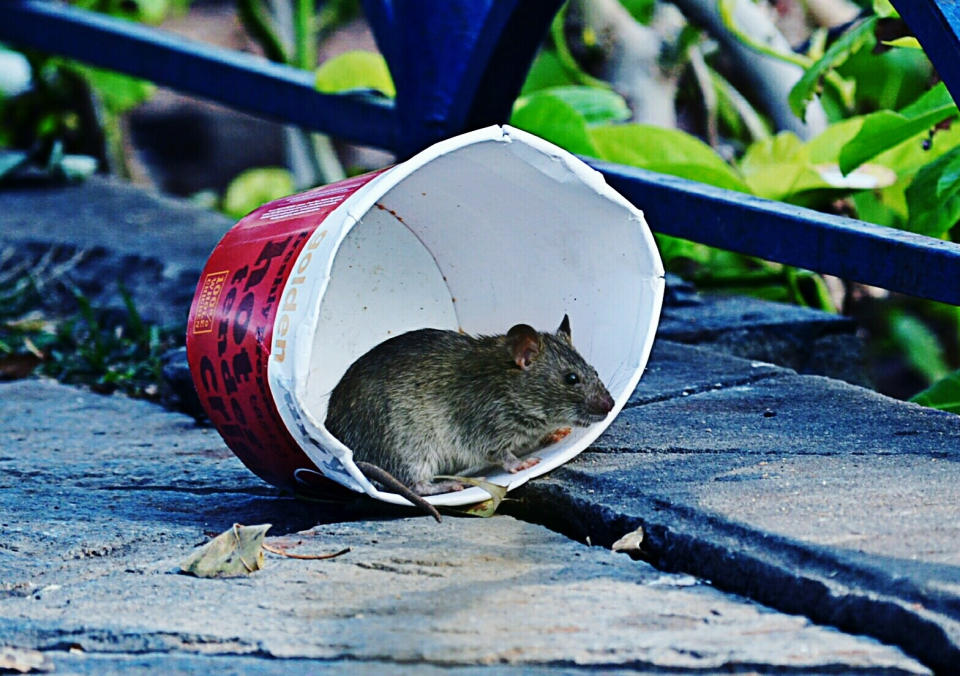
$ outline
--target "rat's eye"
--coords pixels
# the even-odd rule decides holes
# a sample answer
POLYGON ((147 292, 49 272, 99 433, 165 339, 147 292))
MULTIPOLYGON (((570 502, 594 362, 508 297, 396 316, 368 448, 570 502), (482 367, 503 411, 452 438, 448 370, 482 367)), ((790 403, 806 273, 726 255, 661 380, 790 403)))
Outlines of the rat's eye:
POLYGON ((580 376, 575 372, 569 372, 564 376, 564 380, 567 385, 577 385, 580 381, 580 376))

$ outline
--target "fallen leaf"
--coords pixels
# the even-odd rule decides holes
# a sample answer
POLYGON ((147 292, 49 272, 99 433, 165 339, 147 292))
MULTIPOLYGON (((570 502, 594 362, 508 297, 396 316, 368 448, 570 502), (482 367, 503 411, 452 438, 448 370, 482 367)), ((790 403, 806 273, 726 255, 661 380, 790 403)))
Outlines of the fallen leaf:
POLYGON ((24 345, 27 350, 38 359, 42 361, 46 358, 44 354, 29 337, 24 337, 24 345))
POLYGON ((23 333, 41 333, 54 334, 57 332, 58 322, 47 317, 44 313, 35 310, 28 313, 20 318, 3 322, 4 328, 23 333))
POLYGON ((54 671, 54 666, 51 660, 43 653, 37 650, 5 646, 0 646, 0 671, 15 671, 21 673, 27 673, 40 671, 45 672, 54 671))
POLYGON ((642 527, 638 527, 637 529, 626 534, 613 543, 611 549, 616 552, 624 552, 630 554, 640 554, 642 551, 642 545, 644 537, 644 532, 642 527))
POLYGON ((263 544, 264 537, 271 524, 247 526, 235 523, 232 528, 222 533, 206 544, 196 550, 180 564, 181 571, 199 577, 232 577, 246 575, 262 568, 264 563, 263 544))
POLYGON ((434 478, 440 479, 453 480, 478 487, 490 494, 491 498, 485 501, 463 508, 451 508, 455 511, 469 515, 485 518, 493 516, 506 495, 507 491, 506 487, 491 483, 484 480, 473 477, 450 476, 442 475, 434 478))

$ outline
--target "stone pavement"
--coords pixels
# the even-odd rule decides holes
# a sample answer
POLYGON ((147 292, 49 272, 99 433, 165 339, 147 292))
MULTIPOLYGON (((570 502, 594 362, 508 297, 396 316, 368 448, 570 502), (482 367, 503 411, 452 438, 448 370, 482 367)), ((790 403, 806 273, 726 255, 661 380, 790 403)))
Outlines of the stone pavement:
MULTIPOLYGON (((0 645, 41 650, 60 674, 126 671, 277 673, 318 669, 404 673, 470 673, 491 665, 503 673, 578 673, 587 668, 629 672, 960 673, 960 418, 898 402, 840 381, 724 354, 726 335, 769 335, 794 329, 808 341, 853 335, 845 320, 788 315, 766 303, 735 311, 724 329, 721 304, 678 303, 669 312, 647 371, 629 405, 592 448, 569 464, 527 485, 492 519, 445 518, 443 524, 361 499, 349 504, 305 503, 285 496, 247 472, 213 431, 183 414, 119 396, 102 396, 37 378, 0 384, 0 645), (267 540, 303 554, 351 549, 351 553, 325 562, 269 556, 266 568, 244 579, 203 580, 176 573, 176 564, 196 546, 235 523, 273 523, 267 540), (635 559, 607 549, 614 540, 641 526, 645 536, 635 559), (697 330, 711 350, 666 340, 697 341, 697 330)), ((191 276, 226 225, 221 218, 96 178, 86 186, 14 194, 19 216, 0 215, 0 238, 16 250, 39 251, 48 240, 122 264, 128 258, 170 284, 191 276), (109 208, 120 194, 140 215, 139 233, 113 248, 110 227, 86 227, 84 219, 123 223, 109 208), (173 226, 186 213, 197 227, 196 238, 173 226)), ((144 282, 139 302, 157 304, 154 317, 183 313, 181 295, 158 293, 144 282)), ((785 359, 792 367, 817 372, 808 362, 785 359)))
POLYGON ((716 589, 689 575, 661 572, 626 555, 582 544, 547 529, 506 515, 487 519, 446 517, 442 524, 363 501, 358 505, 321 505, 297 502, 259 481, 236 460, 211 429, 197 426, 190 417, 119 396, 104 397, 41 379, 0 385, 0 522, 4 535, 0 551, 0 644, 44 650, 59 672, 94 673, 116 669, 278 671, 327 666, 404 670, 407 666, 464 667, 584 667, 694 671, 719 669, 915 673, 925 673, 923 666, 893 647, 814 624, 800 615, 780 613, 716 589), (336 560, 306 561, 270 556, 264 569, 244 579, 204 580, 176 573, 176 566, 193 548, 234 523, 273 523, 267 542, 304 554, 352 549, 336 560))

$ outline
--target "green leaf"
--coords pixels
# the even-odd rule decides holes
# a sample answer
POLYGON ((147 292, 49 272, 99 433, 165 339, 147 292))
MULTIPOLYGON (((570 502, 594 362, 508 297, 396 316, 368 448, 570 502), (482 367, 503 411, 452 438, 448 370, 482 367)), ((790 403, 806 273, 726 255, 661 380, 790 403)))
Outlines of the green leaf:
POLYGON ((827 49, 823 56, 807 69, 804 74, 791 90, 788 96, 788 101, 792 111, 800 118, 804 120, 807 106, 814 97, 822 79, 829 70, 840 65, 855 52, 874 39, 873 32, 878 18, 872 17, 846 32, 827 49))
POLYGON ((131 109, 149 99, 153 94, 156 88, 152 83, 116 72, 88 66, 74 62, 69 62, 64 65, 83 76, 90 84, 101 98, 104 106, 112 113, 119 114, 131 109))
POLYGON ((689 162, 663 162, 656 165, 652 170, 661 173, 700 182, 717 187, 750 194, 751 190, 737 174, 727 166, 722 167, 695 161, 689 162))
POLYGON ((954 153, 950 153, 951 159, 945 165, 936 183, 936 198, 940 199, 949 194, 955 192, 958 188, 958 182, 960 182, 960 155, 955 154, 956 148, 954 153))
POLYGON ((809 167, 809 152, 800 139, 793 132, 781 132, 772 138, 756 142, 750 145, 739 163, 739 167, 748 186, 754 194, 769 199, 780 200, 795 191, 795 187, 801 176, 809 167))
MULTIPOLYGON (((873 158, 871 162, 891 168, 898 174, 898 181, 893 185, 878 191, 860 192, 852 195, 857 207, 857 214, 861 219, 874 223, 902 228, 909 218, 907 198, 905 192, 920 169, 960 145, 960 124, 952 124, 949 129, 941 129, 934 134, 931 145, 928 150, 916 139, 905 141, 873 158)), ((847 122, 854 123, 862 123, 862 118, 855 118, 847 122)), ((928 205, 921 204, 920 208, 928 208, 928 205)), ((843 145, 842 139, 838 139, 838 144, 843 145)))
POLYGON ((338 93, 357 90, 373 90, 378 91, 388 98, 395 98, 396 90, 385 59, 378 53, 360 50, 351 50, 326 61, 316 70, 315 85, 317 90, 326 93, 338 93))
POLYGON ((922 47, 916 37, 907 36, 887 41, 882 41, 883 45, 894 47, 922 50, 922 47))
POLYGON ((656 10, 657 0, 620 0, 621 3, 636 21, 645 25, 650 23, 653 19, 656 10))
POLYGON ((755 194, 769 199, 784 200, 808 191, 839 191, 844 193, 856 190, 873 190, 891 185, 898 179, 894 171, 879 165, 868 165, 847 176, 843 176, 830 156, 836 152, 835 146, 831 153, 830 144, 838 139, 847 138, 855 133, 855 126, 843 123, 833 126, 809 143, 805 144, 792 132, 782 132, 772 139, 754 143, 747 150, 739 165, 746 181, 755 194))
POLYGON ((863 221, 890 227, 902 227, 903 222, 902 213, 888 203, 882 191, 877 192, 871 191, 863 191, 853 194, 852 200, 856 210, 856 216, 863 221))
POLYGON ((137 18, 141 21, 146 23, 157 24, 163 21, 171 10, 171 6, 169 0, 135 0, 135 4, 138 10, 137 14, 137 18))
POLYGON ((549 88, 573 84, 575 80, 571 79, 554 50, 541 49, 534 61, 528 73, 520 94, 527 95, 536 91, 549 88))
POLYGON ((841 148, 859 132, 863 122, 863 117, 854 117, 831 124, 822 132, 806 143, 807 152, 811 163, 821 163, 838 162, 841 148))
POLYGON ((707 183, 723 188, 749 193, 749 188, 735 170, 731 167, 710 147, 698 139, 682 131, 641 124, 600 125, 588 131, 601 159, 678 176, 707 183))
POLYGON ((628 120, 631 116, 631 112, 626 102, 622 96, 612 90, 578 85, 568 85, 542 89, 528 97, 523 97, 517 101, 516 108, 521 108, 528 104, 530 97, 545 96, 551 96, 564 102, 582 116, 588 125, 593 125, 628 120))
POLYGON ((873 0, 872 5, 874 14, 881 18, 896 17, 900 17, 897 11, 891 4, 890 0, 873 0))
POLYGON ((553 19, 549 31, 560 65, 566 72, 568 77, 576 83, 596 87, 609 87, 608 83, 590 75, 581 68, 572 54, 566 40, 565 29, 567 10, 567 3, 564 3, 553 19))
POLYGON ((923 51, 907 49, 892 49, 876 55, 872 49, 863 49, 855 54, 837 70, 842 76, 856 82, 856 109, 864 111, 889 110, 899 110, 920 97, 929 89, 932 76, 932 66, 923 51))
POLYGON ((266 167, 246 170, 233 179, 227 188, 223 200, 222 210, 233 218, 238 219, 265 203, 292 194, 295 189, 293 178, 288 170, 277 167, 266 167))
POLYGON ((928 388, 917 394, 909 400, 924 406, 960 414, 960 370, 957 370, 940 379, 928 388))
POLYGON ((235 524, 232 528, 222 533, 205 545, 197 549, 180 564, 180 571, 203 578, 223 577, 233 577, 247 575, 263 567, 264 557, 262 546, 265 534, 272 524, 249 526, 235 524))
POLYGON ((904 229, 934 237, 941 237, 951 230, 960 218, 960 145, 920 169, 907 189, 906 194, 909 217, 904 229))
POLYGON ((586 118, 566 101, 549 93, 537 92, 516 102, 510 121, 511 125, 537 135, 573 153, 596 156, 597 152, 589 136, 586 118))
POLYGON ((889 321, 891 336, 895 344, 899 346, 910 365, 930 382, 934 382, 944 377, 949 371, 943 356, 943 349, 937 336, 921 321, 914 316, 897 311, 892 311, 889 317, 889 321))
POLYGON ((883 152, 931 128, 944 120, 957 115, 957 108, 942 81, 914 103, 898 112, 880 111, 864 116, 860 132, 841 149, 839 163, 842 171, 846 173, 883 152))

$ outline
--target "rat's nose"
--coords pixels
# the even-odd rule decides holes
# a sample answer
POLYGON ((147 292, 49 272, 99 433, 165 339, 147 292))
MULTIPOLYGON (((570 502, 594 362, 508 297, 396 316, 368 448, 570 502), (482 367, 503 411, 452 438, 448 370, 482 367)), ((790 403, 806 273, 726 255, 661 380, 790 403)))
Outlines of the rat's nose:
POLYGON ((591 413, 605 415, 611 411, 614 406, 614 400, 606 390, 589 399, 587 405, 591 413))

